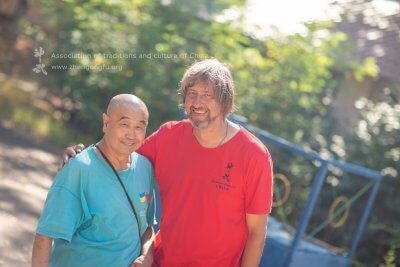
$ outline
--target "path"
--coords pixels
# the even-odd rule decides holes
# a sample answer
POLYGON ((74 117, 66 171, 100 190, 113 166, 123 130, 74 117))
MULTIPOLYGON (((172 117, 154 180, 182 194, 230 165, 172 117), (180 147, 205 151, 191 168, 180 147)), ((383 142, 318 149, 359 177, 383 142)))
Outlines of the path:
POLYGON ((37 221, 39 216, 49 187, 56 170, 57 161, 59 157, 55 152, 60 150, 39 143, 17 134, 0 126, 0 266, 9 267, 30 266, 32 244, 37 221))

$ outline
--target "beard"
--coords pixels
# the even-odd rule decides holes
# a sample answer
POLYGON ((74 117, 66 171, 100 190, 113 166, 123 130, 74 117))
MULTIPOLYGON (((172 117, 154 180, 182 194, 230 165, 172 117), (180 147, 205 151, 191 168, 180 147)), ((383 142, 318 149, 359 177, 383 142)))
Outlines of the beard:
POLYGON ((210 116, 209 112, 207 112, 207 116, 204 118, 200 119, 196 118, 196 116, 194 112, 194 110, 190 110, 190 112, 191 113, 187 114, 187 118, 190 120, 194 127, 202 129, 206 129, 207 128, 216 120, 218 116, 212 117, 210 116))

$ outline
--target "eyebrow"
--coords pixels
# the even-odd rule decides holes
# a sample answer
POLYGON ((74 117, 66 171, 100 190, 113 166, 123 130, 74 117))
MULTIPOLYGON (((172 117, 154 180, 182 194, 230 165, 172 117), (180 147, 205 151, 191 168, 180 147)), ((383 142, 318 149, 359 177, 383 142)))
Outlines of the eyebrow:
POLYGON ((123 117, 120 117, 119 121, 126 119, 130 119, 130 118, 126 116, 121 116, 123 117))
MULTIPOLYGON (((146 126, 147 126, 148 122, 145 120, 140 120, 139 122, 146 126)), ((126 116, 122 116, 119 120, 120 121, 126 119, 130 120, 128 119, 132 119, 126 116)))
MULTIPOLYGON (((214 90, 212 89, 207 88, 205 89, 199 90, 200 93, 214 93, 214 90)), ((197 92, 199 91, 191 88, 193 87, 191 87, 186 90, 188 91, 197 92)))
POLYGON ((147 126, 148 122, 144 120, 141 120, 140 123, 141 123, 145 126, 147 126))

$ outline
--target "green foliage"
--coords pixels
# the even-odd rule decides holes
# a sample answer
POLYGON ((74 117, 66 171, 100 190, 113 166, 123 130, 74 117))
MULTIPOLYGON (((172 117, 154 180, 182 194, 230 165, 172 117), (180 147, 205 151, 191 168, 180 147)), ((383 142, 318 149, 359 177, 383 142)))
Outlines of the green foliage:
MULTIPOLYGON (((216 50, 227 42, 222 34, 238 34, 228 26, 198 18, 193 15, 194 9, 188 5, 173 4, 164 6, 157 1, 92 1, 88 2, 74 1, 55 2, 43 0, 44 12, 49 19, 50 26, 56 30, 48 35, 47 39, 56 42, 46 42, 47 59, 46 63, 48 66, 54 95, 70 98, 78 111, 71 116, 71 123, 85 133, 98 133, 101 115, 112 95, 124 92, 135 93, 148 104, 151 115, 150 131, 155 130, 163 121, 178 118, 178 100, 176 93, 180 77, 185 67, 195 60, 203 59, 213 54, 212 40, 218 39, 219 44, 215 43, 216 50), (84 57, 70 58, 57 58, 57 54, 88 55, 84 57), (49 67, 62 65, 78 67, 74 69, 58 70, 49 67), (99 71, 95 68, 110 68, 120 67, 116 70, 99 71)), ((208 1, 215 13, 229 4, 240 4, 240 1, 228 1, 208 1)))
MULTIPOLYGON (((367 99, 363 98, 356 102, 356 106, 360 111, 360 119, 355 130, 356 134, 348 145, 348 156, 373 168, 381 170, 384 177, 373 211, 372 209, 370 230, 365 235, 366 242, 374 240, 377 249, 368 252, 360 250, 360 257, 365 258, 373 258, 377 259, 380 255, 386 254, 383 266, 396 266, 400 264, 400 257, 398 256, 400 244, 400 211, 394 207, 400 206, 400 198, 397 190, 400 185, 399 175, 400 149, 400 106, 395 93, 399 91, 399 87, 394 84, 383 89, 380 97, 375 102, 367 99), (398 253, 396 257, 392 257, 394 252, 398 253)), ((375 261, 376 265, 380 262, 375 261)))
MULTIPOLYGON (((90 69, 49 70, 54 88, 53 94, 71 99, 79 111, 71 116, 71 123, 84 132, 97 133, 101 114, 111 96, 123 92, 133 92, 148 103, 151 115, 151 130, 156 129, 163 121, 178 118, 176 90, 185 67, 194 61, 213 56, 231 65, 235 77, 239 112, 248 117, 257 125, 290 140, 305 143, 313 137, 312 132, 297 131, 293 133, 292 129, 312 129, 316 133, 321 131, 321 117, 327 115, 327 106, 321 103, 321 98, 330 94, 336 86, 329 69, 334 63, 329 55, 340 45, 340 33, 326 38, 317 38, 316 34, 322 26, 310 26, 310 33, 306 36, 297 35, 284 39, 255 40, 234 29, 227 23, 219 23, 209 19, 203 19, 193 14, 195 8, 179 4, 162 5, 155 1, 92 1, 88 2, 72 1, 56 2, 43 0, 43 4, 51 26, 59 30, 47 37, 56 41, 46 44, 49 57, 47 66, 67 65, 82 68, 94 66, 98 68, 116 66, 121 68, 115 71, 90 69), (80 58, 55 58, 52 54, 74 54, 91 56, 80 58), (268 121, 262 116, 257 118, 257 114, 268 114, 268 121), (317 39, 319 46, 313 44, 317 39), (126 58, 127 54, 134 58, 126 58)), ((227 6, 228 1, 221 1, 221 5, 213 6, 216 11, 227 6)))
POLYGON ((378 266, 380 267, 396 267, 396 249, 395 247, 391 247, 387 252, 384 257, 384 261, 383 263, 378 266))
POLYGON ((82 142, 90 143, 94 141, 92 137, 71 130, 65 123, 61 113, 53 110, 42 101, 36 98, 31 94, 31 90, 36 92, 37 88, 29 88, 26 84, 22 84, 11 80, 6 81, 0 74, 0 114, 1 122, 4 126, 16 128, 23 133, 40 140, 47 140, 61 146, 68 144, 73 144, 74 140, 82 140, 82 142))

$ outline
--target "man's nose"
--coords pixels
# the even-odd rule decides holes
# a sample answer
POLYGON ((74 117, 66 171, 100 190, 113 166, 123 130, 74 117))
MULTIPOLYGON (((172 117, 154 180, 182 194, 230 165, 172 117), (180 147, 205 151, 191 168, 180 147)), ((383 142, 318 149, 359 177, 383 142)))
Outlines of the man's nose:
POLYGON ((197 95, 194 99, 193 104, 196 108, 196 106, 201 106, 203 103, 203 97, 201 95, 197 95))
POLYGON ((135 127, 131 127, 127 133, 126 137, 129 139, 133 140, 134 138, 135 140, 136 134, 134 128, 135 127))

